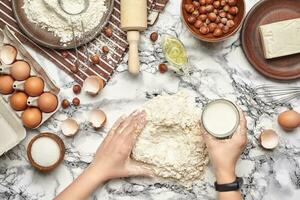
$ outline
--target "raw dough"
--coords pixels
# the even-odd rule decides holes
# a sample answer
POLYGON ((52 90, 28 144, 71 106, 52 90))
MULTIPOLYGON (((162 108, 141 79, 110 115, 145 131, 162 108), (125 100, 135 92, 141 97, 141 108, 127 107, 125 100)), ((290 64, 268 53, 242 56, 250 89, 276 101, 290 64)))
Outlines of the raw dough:
POLYGON ((172 179, 183 184, 189 183, 194 180, 199 178, 203 175, 205 167, 209 163, 208 154, 200 131, 199 122, 201 114, 200 109, 196 108, 194 103, 186 92, 180 92, 174 95, 165 95, 159 96, 151 100, 143 106, 147 114, 147 124, 145 128, 138 138, 132 153, 132 157, 136 160, 149 164, 157 176, 172 179))

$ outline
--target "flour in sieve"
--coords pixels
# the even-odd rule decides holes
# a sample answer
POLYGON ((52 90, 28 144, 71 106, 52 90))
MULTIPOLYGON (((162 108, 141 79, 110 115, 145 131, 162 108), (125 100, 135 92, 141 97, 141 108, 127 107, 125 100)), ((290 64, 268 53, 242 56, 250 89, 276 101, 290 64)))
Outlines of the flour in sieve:
MULTIPOLYGON (((86 11, 79 15, 69 15, 62 10, 59 5, 57 0, 24 0, 24 4, 23 8, 29 20, 34 23, 49 31, 54 33, 54 35, 60 38, 60 42, 64 43, 69 42, 73 39, 72 29, 72 25, 73 25, 76 37, 80 37, 82 35, 82 31, 81 20, 84 26, 85 32, 89 32, 96 28, 99 24, 104 14, 107 9, 105 5, 105 0, 89 0, 89 5, 86 11)), ((64 1, 68 11, 72 10, 74 12, 82 9, 82 4, 83 0, 66 0, 64 1)))
POLYGON ((188 185, 193 181, 201 177, 208 162, 208 153, 200 131, 199 122, 201 111, 197 108, 196 108, 194 103, 186 92, 182 91, 174 95, 165 95, 159 96, 151 100, 143 106, 147 114, 147 124, 145 128, 138 138, 135 146, 132 152, 132 157, 136 160, 149 164, 152 169, 154 170, 156 175, 165 178, 169 178, 188 185))

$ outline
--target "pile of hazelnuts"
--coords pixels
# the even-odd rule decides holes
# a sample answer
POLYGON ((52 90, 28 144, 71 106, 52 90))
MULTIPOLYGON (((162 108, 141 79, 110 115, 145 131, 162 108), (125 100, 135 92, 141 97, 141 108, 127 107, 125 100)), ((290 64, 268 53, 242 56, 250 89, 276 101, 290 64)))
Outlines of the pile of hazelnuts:
POLYGON ((184 8, 188 15, 187 21, 197 29, 198 29, 201 34, 206 35, 210 33, 215 37, 220 37, 229 32, 231 28, 235 25, 234 19, 236 15, 237 15, 239 11, 237 5, 237 0, 193 0, 192 3, 184 4, 184 8))

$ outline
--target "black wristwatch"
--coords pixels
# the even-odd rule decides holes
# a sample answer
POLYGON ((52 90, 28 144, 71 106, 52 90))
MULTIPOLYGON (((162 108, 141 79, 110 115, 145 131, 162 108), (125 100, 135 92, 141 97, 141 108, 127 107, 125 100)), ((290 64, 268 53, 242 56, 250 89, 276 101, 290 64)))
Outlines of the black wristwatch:
POLYGON ((215 190, 219 192, 225 192, 239 190, 241 187, 243 183, 243 179, 239 177, 237 177, 235 181, 231 183, 223 184, 219 184, 216 182, 214 183, 215 187, 215 190))

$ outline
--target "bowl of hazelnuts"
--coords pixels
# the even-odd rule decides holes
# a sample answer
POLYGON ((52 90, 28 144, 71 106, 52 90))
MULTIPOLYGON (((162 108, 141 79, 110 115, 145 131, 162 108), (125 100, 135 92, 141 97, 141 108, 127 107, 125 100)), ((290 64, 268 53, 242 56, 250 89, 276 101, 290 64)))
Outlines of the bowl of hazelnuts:
POLYGON ((203 41, 210 42, 218 42, 223 41, 229 37, 236 33, 241 26, 245 15, 245 4, 244 0, 182 0, 182 6, 181 11, 183 20, 186 25, 193 35, 197 38, 203 41))

